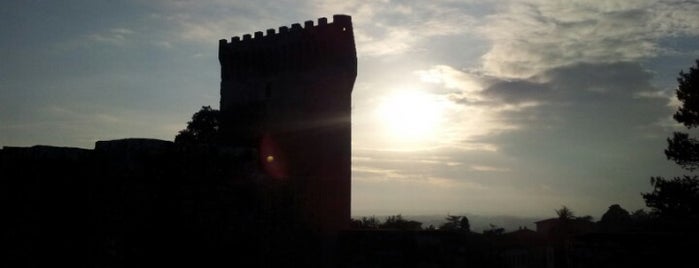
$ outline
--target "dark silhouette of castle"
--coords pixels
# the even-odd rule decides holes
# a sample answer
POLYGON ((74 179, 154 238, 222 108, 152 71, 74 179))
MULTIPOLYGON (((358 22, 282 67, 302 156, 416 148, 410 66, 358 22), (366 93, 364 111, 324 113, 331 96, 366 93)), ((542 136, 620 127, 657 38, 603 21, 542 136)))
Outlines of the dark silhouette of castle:
POLYGON ((224 39, 219 41, 219 60, 221 64, 221 92, 220 107, 222 114, 221 128, 226 143, 245 146, 251 144, 258 147, 261 167, 270 177, 280 180, 289 180, 296 185, 306 219, 309 225, 324 233, 333 233, 348 227, 350 219, 351 158, 351 94, 357 71, 357 61, 352 26, 351 17, 346 15, 333 15, 333 21, 329 23, 326 18, 320 18, 316 26, 313 21, 306 21, 303 26, 297 23, 290 27, 282 26, 277 33, 272 29, 262 32, 235 37, 229 42, 224 39))
POLYGON ((3 243, 12 249, 6 262, 13 267, 31 267, 66 264, 71 266, 138 267, 212 267, 236 265, 243 267, 274 267, 290 263, 300 266, 333 266, 334 250, 339 232, 350 227, 351 93, 356 74, 357 62, 350 16, 335 15, 331 23, 322 17, 315 26, 312 21, 285 27, 261 33, 220 41, 219 56, 221 64, 221 112, 220 133, 225 138, 219 143, 185 144, 149 139, 128 139, 96 142, 94 150, 46 146, 0 148, 0 193, 6 226, 0 233, 3 243))

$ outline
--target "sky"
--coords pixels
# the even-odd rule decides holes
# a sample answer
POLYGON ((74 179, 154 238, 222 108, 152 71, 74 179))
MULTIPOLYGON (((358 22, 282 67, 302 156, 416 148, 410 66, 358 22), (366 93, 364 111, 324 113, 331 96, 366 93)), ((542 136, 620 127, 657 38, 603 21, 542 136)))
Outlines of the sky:
POLYGON ((352 215, 441 215, 462 213, 532 217, 554 217, 554 210, 565 204, 578 215, 591 215, 598 219, 612 203, 631 211, 645 207, 640 193, 651 191, 650 177, 686 174, 663 155, 667 136, 684 129, 671 118, 679 104, 674 95, 678 73, 689 68, 699 56, 699 1, 555 1, 537 0, 515 1, 333 1, 144 1, 13 1, 3 1, 0 15, 0 146, 48 145, 93 148, 96 141, 132 137, 171 140, 203 105, 218 108, 220 72, 217 56, 218 40, 340 14, 352 15, 358 62, 358 74, 352 95, 352 215))

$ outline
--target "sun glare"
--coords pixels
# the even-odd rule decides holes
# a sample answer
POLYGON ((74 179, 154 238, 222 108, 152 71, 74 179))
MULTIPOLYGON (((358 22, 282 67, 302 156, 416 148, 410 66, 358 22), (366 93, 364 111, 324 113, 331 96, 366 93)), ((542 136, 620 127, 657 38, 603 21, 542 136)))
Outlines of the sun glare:
POLYGON ((393 143, 416 145, 422 145, 438 139, 439 130, 442 119, 442 105, 436 96, 418 91, 410 90, 395 93, 385 97, 381 102, 377 110, 377 115, 383 129, 383 134, 393 143))

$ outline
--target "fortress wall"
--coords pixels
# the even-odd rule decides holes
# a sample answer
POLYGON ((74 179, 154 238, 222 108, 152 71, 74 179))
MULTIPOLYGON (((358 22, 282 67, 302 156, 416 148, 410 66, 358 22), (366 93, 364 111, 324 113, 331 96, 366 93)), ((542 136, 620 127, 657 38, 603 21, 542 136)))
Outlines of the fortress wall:
POLYGON ((298 221, 297 210, 288 183, 268 179, 260 172, 254 149, 216 146, 202 146, 180 147, 168 141, 146 139, 126 139, 97 142, 94 150, 45 146, 23 147, 5 147, 0 150, 0 188, 6 225, 2 232, 3 242, 10 247, 10 258, 4 262, 24 266, 42 266, 60 264, 87 264, 84 266, 167 266, 173 265, 196 266, 207 262, 218 263, 257 262, 256 254, 273 250, 291 243, 288 236, 295 234, 304 235, 304 224, 298 221), (237 259, 230 261, 231 251, 242 244, 250 252, 236 252, 237 259), (261 236, 278 237, 260 241, 261 236))

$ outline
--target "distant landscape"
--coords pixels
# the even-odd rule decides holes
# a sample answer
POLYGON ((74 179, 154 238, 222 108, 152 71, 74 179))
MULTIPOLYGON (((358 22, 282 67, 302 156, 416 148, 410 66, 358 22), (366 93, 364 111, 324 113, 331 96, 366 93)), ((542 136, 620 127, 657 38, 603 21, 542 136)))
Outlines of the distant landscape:
MULTIPOLYGON (((553 208, 551 217, 542 218, 528 217, 502 216, 487 216, 465 213, 452 214, 457 215, 465 216, 468 218, 471 225, 471 230, 475 232, 480 232, 491 228, 491 224, 501 228, 504 228, 506 232, 517 230, 520 227, 524 228, 525 227, 534 231, 536 226, 534 222, 550 218, 556 217, 553 208)), ((417 221, 422 223, 422 227, 426 228, 431 225, 437 227, 446 222, 445 218, 448 215, 414 215, 407 214, 402 215, 405 219, 417 221)), ((357 219, 374 216, 378 219, 384 221, 391 214, 381 214, 377 215, 353 215, 352 218, 357 219)))

